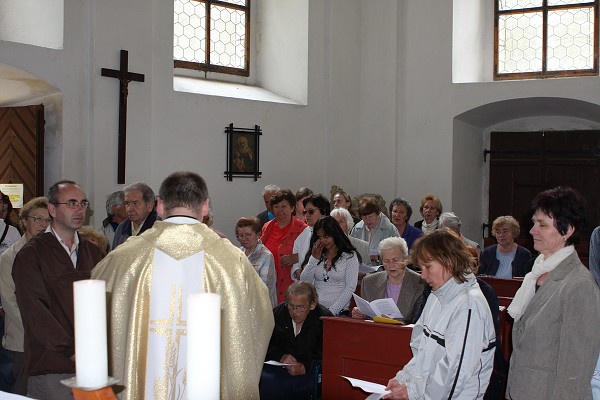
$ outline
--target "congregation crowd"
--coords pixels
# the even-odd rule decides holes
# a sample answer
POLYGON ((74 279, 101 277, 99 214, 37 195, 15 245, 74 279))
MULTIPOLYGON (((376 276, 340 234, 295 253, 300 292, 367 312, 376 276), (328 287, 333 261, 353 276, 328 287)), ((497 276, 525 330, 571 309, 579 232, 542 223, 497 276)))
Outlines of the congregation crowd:
POLYGON ((157 195, 145 182, 134 183, 106 197, 106 216, 99 229, 83 225, 89 203, 82 188, 72 181, 59 181, 49 189, 47 197, 32 198, 18 210, 18 221, 12 221, 13 210, 8 196, 2 195, 0 205, 0 290, 4 327, 0 357, 0 389, 40 399, 71 399, 70 389, 59 383, 75 373, 72 282, 92 278, 105 280, 110 294, 109 310, 112 371, 126 387, 122 399, 150 398, 148 383, 138 376, 149 351, 143 341, 147 334, 152 268, 157 249, 179 260, 203 251, 204 290, 222 293, 224 314, 221 398, 308 399, 316 392, 322 356, 323 330, 321 316, 338 316, 369 319, 352 301, 355 292, 368 302, 390 298, 401 313, 400 322, 412 325, 412 360, 388 381, 386 399, 498 399, 504 391, 507 399, 598 399, 600 338, 600 228, 595 229, 590 242, 589 268, 583 265, 575 250, 586 222, 586 202, 575 189, 560 187, 540 192, 531 203, 535 255, 517 243, 521 226, 513 216, 496 216, 490 229, 497 243, 486 247, 462 235, 460 218, 452 212, 444 212, 441 200, 431 192, 422 197, 418 210, 421 218, 412 224, 413 207, 402 197, 387 202, 376 193, 352 197, 335 185, 328 197, 304 187, 295 192, 268 184, 262 192, 266 209, 255 216, 240 216, 234 227, 239 251, 224 234, 214 229, 206 185, 197 174, 179 172, 166 178, 157 195), (480 276, 524 280, 507 311, 514 320, 511 358, 506 360, 500 349, 498 297, 480 276), (284 365, 269 365, 262 362, 275 361, 284 365))

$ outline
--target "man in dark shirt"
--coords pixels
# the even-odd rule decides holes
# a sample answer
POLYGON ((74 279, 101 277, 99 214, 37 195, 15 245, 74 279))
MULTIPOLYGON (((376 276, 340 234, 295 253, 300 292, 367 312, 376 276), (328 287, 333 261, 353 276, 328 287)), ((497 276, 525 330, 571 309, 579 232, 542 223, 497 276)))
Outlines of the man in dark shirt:
POLYGON ((24 353, 25 361, 24 372, 28 377, 28 396, 39 399, 52 400, 73 399, 70 388, 61 384, 60 380, 75 376, 74 335, 73 282, 90 278, 92 268, 102 259, 102 252, 97 246, 79 237, 77 231, 83 224, 89 203, 83 190, 73 181, 59 181, 48 190, 48 211, 52 220, 48 229, 30 240, 17 255, 14 262, 12 275, 15 283, 15 291, 24 326, 24 353))
POLYGON ((266 356, 267 361, 277 361, 288 365, 283 366, 264 365, 259 386, 261 400, 288 399, 307 399, 314 388, 315 375, 314 363, 319 363, 322 358, 322 341, 323 333, 321 316, 333 316, 328 309, 318 304, 318 296, 314 285, 303 281, 297 281, 288 287, 286 294, 286 301, 275 307, 274 312, 275 325, 266 356))
POLYGON ((155 207, 155 195, 152 189, 146 184, 142 182, 138 182, 127 186, 123 189, 124 197, 124 203, 128 218, 119 224, 115 232, 111 250, 124 242, 131 236, 137 236, 153 226, 158 217, 155 207))

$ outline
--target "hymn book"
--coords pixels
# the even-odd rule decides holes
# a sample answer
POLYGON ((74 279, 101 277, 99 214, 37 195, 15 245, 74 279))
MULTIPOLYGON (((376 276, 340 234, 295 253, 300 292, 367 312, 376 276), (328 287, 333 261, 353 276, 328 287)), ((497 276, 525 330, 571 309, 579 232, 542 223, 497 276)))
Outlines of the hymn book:
POLYGON ((404 319, 394 300, 390 298, 386 298, 374 300, 370 302, 367 301, 361 297, 353 293, 354 300, 357 306, 362 313, 372 318, 376 316, 383 316, 396 319, 404 319))

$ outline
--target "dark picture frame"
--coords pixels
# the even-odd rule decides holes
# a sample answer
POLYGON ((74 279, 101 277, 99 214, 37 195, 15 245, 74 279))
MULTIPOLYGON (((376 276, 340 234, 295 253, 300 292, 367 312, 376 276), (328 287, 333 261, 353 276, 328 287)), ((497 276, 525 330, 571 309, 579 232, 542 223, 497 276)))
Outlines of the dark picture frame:
POLYGON ((256 125, 252 128, 235 128, 232 123, 224 129, 227 136, 227 168, 224 174, 228 181, 232 181, 234 177, 252 177, 256 181, 262 174, 259 168, 259 149, 260 137, 262 133, 260 126, 256 125))

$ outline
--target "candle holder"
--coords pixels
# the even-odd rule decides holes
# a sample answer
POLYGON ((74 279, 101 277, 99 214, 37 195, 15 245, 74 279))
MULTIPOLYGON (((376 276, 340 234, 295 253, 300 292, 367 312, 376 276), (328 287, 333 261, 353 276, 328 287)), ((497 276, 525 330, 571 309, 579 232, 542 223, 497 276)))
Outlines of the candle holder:
POLYGON ((93 388, 81 387, 77 385, 77 380, 76 376, 68 379, 61 380, 61 383, 71 388, 75 400, 118 400, 111 386, 119 383, 118 379, 109 376, 105 387, 97 388, 93 388))

